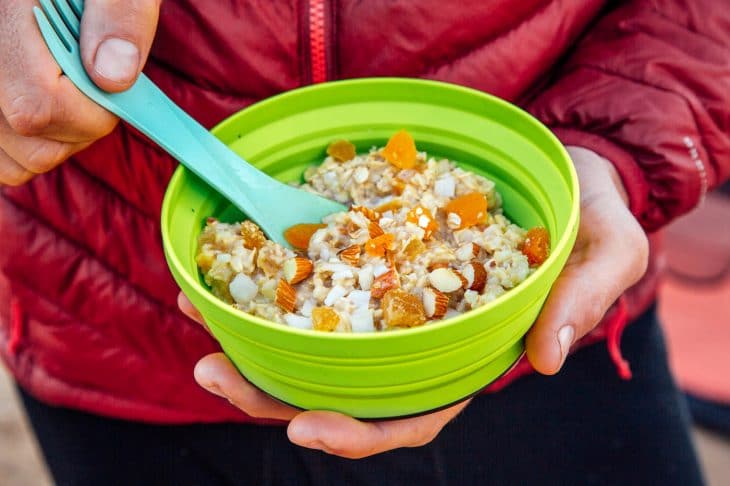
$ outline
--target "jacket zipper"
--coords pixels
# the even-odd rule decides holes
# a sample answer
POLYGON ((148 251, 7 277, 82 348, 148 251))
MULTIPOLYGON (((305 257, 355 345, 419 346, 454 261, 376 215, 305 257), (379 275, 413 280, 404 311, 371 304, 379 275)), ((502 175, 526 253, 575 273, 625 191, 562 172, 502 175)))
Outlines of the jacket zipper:
POLYGON ((309 53, 312 83, 320 83, 327 80, 326 32, 326 0, 308 0, 309 47, 309 53))

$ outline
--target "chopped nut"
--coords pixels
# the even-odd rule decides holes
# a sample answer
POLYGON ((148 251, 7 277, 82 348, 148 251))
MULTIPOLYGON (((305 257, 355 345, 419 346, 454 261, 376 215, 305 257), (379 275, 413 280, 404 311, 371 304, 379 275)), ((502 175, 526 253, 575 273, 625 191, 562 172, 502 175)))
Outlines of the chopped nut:
POLYGON ((381 298, 384 294, 390 290, 400 287, 400 279, 395 269, 391 268, 390 270, 375 278, 370 288, 372 297, 375 298, 381 298))
POLYGON ((309 259, 302 257, 294 257, 285 261, 283 265, 283 270, 284 276, 287 282, 292 285, 300 282, 307 278, 311 273, 313 269, 313 263, 309 259))
POLYGON ((401 289, 392 289, 385 294, 382 299, 381 305, 383 312, 383 321, 390 327, 412 327, 420 325, 426 322, 423 304, 417 297, 401 289))
POLYGON ((426 316, 432 319, 439 319, 443 317, 447 310, 449 302, 448 296, 435 289, 428 287, 423 290, 422 300, 426 316))
POLYGON ((480 250, 479 246, 472 242, 473 243, 467 243, 463 245, 457 249, 455 254, 457 258, 462 261, 469 261, 477 257, 480 250))
POLYGON ((466 281, 465 288, 479 292, 483 290, 486 284, 487 274, 486 270, 483 264, 477 261, 472 261, 466 265, 462 270, 462 274, 466 281))
POLYGON ((433 287, 442 292, 447 293, 455 291, 462 288, 464 284, 463 277, 455 271, 449 268, 438 268, 430 272, 428 277, 429 281, 433 287))
POLYGON ((242 273, 238 273, 229 284, 229 292, 233 299, 239 304, 245 304, 251 301, 257 294, 259 290, 255 282, 248 276, 242 273))
POLYGON ((362 290, 370 290, 373 282, 374 274, 372 265, 366 264, 358 273, 358 281, 360 286, 362 290))
POLYGON ((361 249, 359 245, 352 245, 342 250, 337 254, 340 260, 353 266, 357 266, 358 265, 361 252, 361 249))
POLYGON ((248 249, 261 248, 264 244, 267 238, 256 224, 249 220, 242 222, 240 233, 243 237, 244 247, 248 249))
POLYGON ((275 303, 283 310, 290 313, 294 310, 296 302, 296 290, 288 283, 284 279, 280 279, 277 286, 275 299, 275 303))
POLYGON ((381 216, 379 212, 367 207, 363 206, 351 206, 351 210, 362 214, 368 219, 373 222, 378 222, 381 216))
POLYGON ((383 229, 380 227, 378 223, 371 221, 368 227, 369 237, 372 239, 376 238, 383 235, 384 233, 383 229))
POLYGON ((320 331, 331 332, 335 330, 340 321, 340 317, 335 310, 330 307, 317 307, 312 310, 312 315, 311 317, 314 329, 320 331))
POLYGON ((427 268, 427 269, 429 273, 437 269, 442 268, 448 268, 449 265, 448 262, 441 261, 437 261, 430 264, 427 268))

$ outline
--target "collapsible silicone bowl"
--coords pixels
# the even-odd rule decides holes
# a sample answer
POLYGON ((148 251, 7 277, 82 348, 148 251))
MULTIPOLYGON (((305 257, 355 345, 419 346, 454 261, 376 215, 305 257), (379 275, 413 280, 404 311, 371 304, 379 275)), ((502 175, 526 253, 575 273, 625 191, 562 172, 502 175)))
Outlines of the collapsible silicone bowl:
POLYGON ((415 328, 376 333, 340 334, 297 329, 242 313, 212 296, 195 264, 196 238, 210 215, 232 222, 244 217, 194 175, 180 166, 169 183, 162 209, 162 235, 166 257, 175 280, 197 308, 225 352, 250 382, 280 400, 300 408, 334 410, 364 419, 406 416, 437 409, 471 396, 508 370, 523 353, 523 337, 537 316, 550 288, 570 253, 577 231, 579 214, 577 177, 567 154, 556 138, 540 123, 514 105, 475 90, 438 82, 408 79, 378 78, 326 83, 291 91, 255 104, 228 118, 212 132, 254 165, 284 181, 300 181, 305 168, 324 160, 327 145, 335 139, 348 139, 361 151, 384 144, 394 132, 404 127, 413 135, 420 150, 456 161, 464 168, 487 176, 496 182, 507 216, 524 227, 545 226, 551 235, 551 256, 526 281, 485 306, 453 318, 415 328))

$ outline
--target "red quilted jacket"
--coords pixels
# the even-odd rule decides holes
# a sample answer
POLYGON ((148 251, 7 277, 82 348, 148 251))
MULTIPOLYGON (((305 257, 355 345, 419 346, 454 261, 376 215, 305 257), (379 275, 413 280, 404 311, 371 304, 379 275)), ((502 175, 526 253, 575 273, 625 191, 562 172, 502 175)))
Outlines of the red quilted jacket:
MULTIPOLYGON (((334 79, 388 75, 432 78, 462 84, 494 94, 524 106, 556 131, 565 143, 591 148, 615 163, 629 193, 632 212, 649 232, 696 206, 708 190, 729 177, 730 158, 730 13, 711 0, 464 0, 450 3, 432 0, 238 0, 223 2, 163 1, 157 37, 145 72, 189 113, 209 127, 254 101, 306 84, 334 79)), ((53 171, 21 187, 1 189, 0 204, 0 354, 21 385, 46 402, 121 418, 170 423, 248 419, 242 413, 198 387, 192 379, 192 367, 201 356, 219 349, 205 332, 176 309, 177 289, 163 261, 158 222, 162 196, 176 162, 130 128, 121 124, 113 133, 53 171)), ((643 310, 653 297, 656 264, 585 343, 609 336, 616 358, 618 335, 625 322, 643 310)))

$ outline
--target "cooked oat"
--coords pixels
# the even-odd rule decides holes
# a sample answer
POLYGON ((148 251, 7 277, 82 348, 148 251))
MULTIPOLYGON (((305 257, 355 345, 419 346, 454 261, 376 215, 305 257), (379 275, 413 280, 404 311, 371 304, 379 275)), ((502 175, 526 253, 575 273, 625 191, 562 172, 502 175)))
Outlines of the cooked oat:
POLYGON ((259 240, 250 222, 227 224, 211 218, 199 238, 198 265, 215 295, 238 309, 266 319, 300 328, 345 332, 363 332, 415 326, 467 311, 490 302, 525 280, 539 262, 530 262, 522 250, 526 231, 508 220, 502 213, 501 200, 493 182, 482 176, 460 169, 451 161, 429 157, 423 152, 417 152, 415 162, 403 162, 405 151, 400 151, 398 165, 385 159, 383 149, 372 148, 369 153, 341 161, 344 143, 338 140, 339 146, 320 165, 306 170, 302 188, 350 205, 351 210, 330 215, 322 221, 326 226, 312 233, 306 251, 292 251, 268 240, 259 240))

